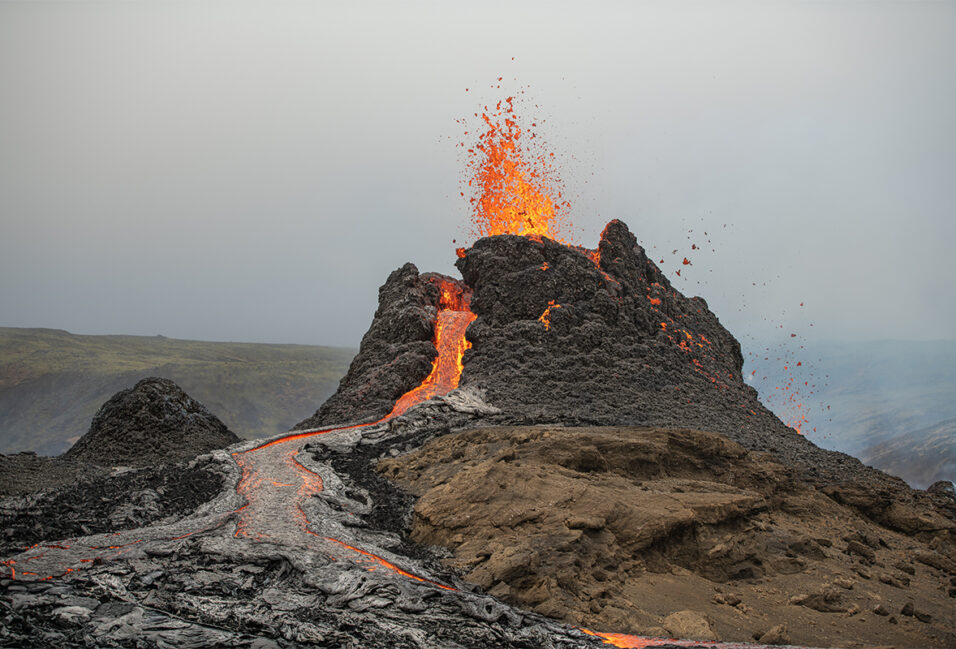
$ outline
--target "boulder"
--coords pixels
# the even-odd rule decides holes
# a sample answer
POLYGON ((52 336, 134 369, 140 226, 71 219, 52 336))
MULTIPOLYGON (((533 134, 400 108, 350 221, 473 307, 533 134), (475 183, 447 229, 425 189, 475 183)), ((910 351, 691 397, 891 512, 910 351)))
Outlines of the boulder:
POLYGON ((662 625, 672 637, 686 639, 709 641, 716 641, 718 638, 712 627, 711 623, 706 616, 696 611, 688 610, 682 610, 669 615, 663 619, 662 625))

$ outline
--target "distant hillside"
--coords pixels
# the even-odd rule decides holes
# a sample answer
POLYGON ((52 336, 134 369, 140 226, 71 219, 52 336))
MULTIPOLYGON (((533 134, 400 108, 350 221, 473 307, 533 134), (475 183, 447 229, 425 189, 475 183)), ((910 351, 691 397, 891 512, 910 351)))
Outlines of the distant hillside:
POLYGON ((805 349, 793 351, 770 347, 773 351, 760 354, 757 361, 748 361, 745 372, 748 376, 756 369, 752 382, 763 402, 786 421, 792 421, 795 410, 776 388, 786 387, 791 378, 801 395, 798 399, 811 422, 803 430, 819 446, 848 453, 906 480, 914 486, 926 487, 928 476, 936 475, 938 479, 956 480, 953 463, 941 462, 941 454, 947 447, 953 453, 952 428, 945 428, 956 416, 956 341, 880 341, 870 342, 807 344, 805 349))
POLYGON ((0 454, 28 450, 47 455, 60 454, 88 429, 95 411, 117 391, 133 386, 139 379, 149 376, 168 377, 205 406, 241 437, 252 438, 282 432, 310 414, 335 390, 356 350, 314 346, 186 341, 162 337, 74 335, 63 330, 0 328, 0 454))
POLYGON ((890 440, 873 446, 863 452, 860 457, 866 463, 879 467, 893 475, 904 477, 913 486, 924 488, 939 480, 956 481, 956 419, 951 419, 931 426, 895 437, 890 440))

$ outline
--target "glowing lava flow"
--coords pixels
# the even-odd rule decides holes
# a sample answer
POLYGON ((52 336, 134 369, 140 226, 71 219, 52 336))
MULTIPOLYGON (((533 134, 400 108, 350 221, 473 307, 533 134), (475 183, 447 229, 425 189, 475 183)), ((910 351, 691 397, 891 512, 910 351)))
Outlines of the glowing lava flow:
POLYGON ((579 629, 586 634, 600 638, 606 644, 623 649, 644 649, 661 646, 672 647, 680 647, 716 649, 760 649, 767 646, 735 642, 718 642, 657 638, 651 638, 615 633, 606 633, 594 632, 587 629, 579 629))
POLYGON ((435 396, 446 394, 457 387, 462 369, 462 356, 470 346, 464 335, 469 324, 475 319, 475 315, 469 311, 458 311, 444 310, 439 312, 436 324, 436 346, 440 351, 433 364, 432 371, 420 385, 403 395, 396 403, 392 411, 385 420, 405 413, 410 408, 435 396))
POLYGON ((587 629, 581 629, 585 634, 601 638, 605 643, 623 649, 643 649, 661 644, 670 643, 670 641, 661 641, 654 639, 615 633, 606 633, 594 632, 587 629))
POLYGON ((235 535, 260 540, 310 547, 320 540, 356 553, 356 559, 374 564, 369 569, 383 567, 410 578, 446 587, 403 570, 389 561, 336 539, 319 535, 311 530, 303 506, 307 499, 323 490, 322 479, 297 461, 300 445, 291 442, 335 431, 352 430, 373 426, 403 414, 413 407, 435 396, 446 394, 458 386, 462 369, 462 355, 471 346, 465 338, 466 328, 476 317, 469 309, 469 299, 456 284, 440 279, 441 300, 435 326, 435 343, 437 354, 431 371, 421 384, 401 397, 388 415, 375 422, 353 426, 339 427, 294 434, 267 443, 247 451, 233 454, 243 473, 236 490, 247 499, 247 504, 239 510, 239 519, 235 535))

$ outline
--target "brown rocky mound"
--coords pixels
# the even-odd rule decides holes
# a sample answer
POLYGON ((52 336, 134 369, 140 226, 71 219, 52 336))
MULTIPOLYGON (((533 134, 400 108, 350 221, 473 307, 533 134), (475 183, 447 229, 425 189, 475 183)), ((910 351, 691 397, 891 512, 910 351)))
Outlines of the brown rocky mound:
POLYGON ((718 434, 682 429, 627 428, 496 427, 470 430, 441 437, 406 455, 382 461, 378 469, 418 496, 411 535, 416 542, 447 547, 454 553, 446 562, 471 582, 506 601, 586 628, 654 635, 693 635, 731 640, 847 647, 890 645, 901 647, 956 647, 956 624, 953 614, 956 591, 956 528, 929 495, 877 511, 881 496, 845 485, 823 493, 766 453, 752 452, 718 434))

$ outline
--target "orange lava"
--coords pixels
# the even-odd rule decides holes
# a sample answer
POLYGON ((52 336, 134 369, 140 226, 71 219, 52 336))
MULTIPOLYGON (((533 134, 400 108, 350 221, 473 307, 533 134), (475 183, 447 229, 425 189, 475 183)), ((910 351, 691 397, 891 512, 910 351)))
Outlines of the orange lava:
POLYGON ((548 330, 550 329, 550 313, 552 309, 562 308, 560 304, 555 304, 555 300, 550 300, 548 306, 542 314, 538 319, 541 322, 545 325, 545 329, 548 330))
POLYGON ((476 317, 470 310, 470 296, 460 283, 440 277, 429 278, 439 291, 439 310, 435 325, 435 345, 437 354, 429 375, 416 387, 400 397, 388 415, 376 421, 364 424, 303 432, 286 436, 233 455, 242 472, 237 491, 246 498, 247 504, 238 510, 239 518, 235 535, 260 540, 269 539, 274 527, 285 528, 287 533, 293 529, 340 545, 365 557, 376 566, 385 568, 407 577, 444 588, 448 587, 410 573, 381 557, 333 538, 320 536, 311 530, 302 505, 312 496, 321 492, 323 488, 322 478, 298 462, 299 446, 291 442, 332 432, 373 426, 403 414, 413 407, 435 396, 446 394, 457 388, 463 368, 463 354, 472 345, 464 338, 467 327, 476 317), (261 514, 257 503, 268 489, 286 489, 297 486, 295 495, 288 500, 291 512, 288 521, 277 521, 266 512, 261 514), (285 476, 263 476, 255 469, 256 463, 252 454, 282 444, 289 444, 288 450, 282 450, 282 468, 277 470, 285 476), (289 479, 298 479, 298 484, 291 483, 289 479))
POLYGON ((571 206, 563 198, 552 162, 555 154, 537 150, 534 133, 528 135, 518 124, 513 97, 509 97, 490 109, 486 106, 481 115, 483 132, 479 135, 477 143, 467 149, 469 160, 467 165, 471 176, 467 185, 475 194, 469 199, 473 209, 474 234, 479 237, 503 234, 543 236, 564 243, 570 223, 566 223, 563 211, 571 206))
POLYGON ((646 639, 635 636, 629 636, 624 634, 608 633, 594 633, 595 636, 602 638, 606 644, 626 649, 643 649, 653 645, 646 639))
POLYGON ((416 575, 403 570, 394 564, 378 556, 345 543, 335 538, 326 537, 326 540, 337 544, 345 548, 353 551, 365 557, 370 561, 382 566, 396 573, 420 582, 431 584, 445 590, 455 590, 454 588, 416 575))
POLYGON ((396 403, 393 409, 386 419, 404 414, 410 408, 438 395, 446 394, 457 387, 463 367, 462 359, 465 351, 472 346, 465 338, 465 331, 476 315, 469 311, 454 311, 446 309, 439 312, 435 327, 436 335, 435 345, 438 353, 430 373, 420 385, 403 395, 396 403))
POLYGON ((606 644, 625 649, 643 649, 650 647, 666 644, 670 644, 675 641, 655 638, 647 638, 638 636, 616 633, 604 633, 591 631, 583 628, 581 629, 585 634, 601 638, 606 644))
POLYGON ((605 644, 624 649, 644 649, 652 647, 676 647, 720 649, 770 649, 765 645, 759 645, 736 642, 717 642, 686 640, 671 638, 661 638, 645 637, 616 633, 608 633, 596 632, 583 628, 579 629, 586 634, 602 639, 605 644))

